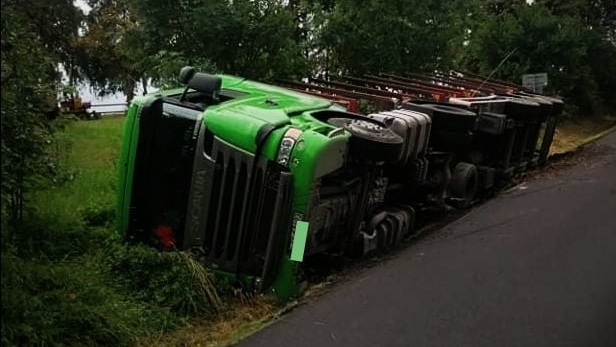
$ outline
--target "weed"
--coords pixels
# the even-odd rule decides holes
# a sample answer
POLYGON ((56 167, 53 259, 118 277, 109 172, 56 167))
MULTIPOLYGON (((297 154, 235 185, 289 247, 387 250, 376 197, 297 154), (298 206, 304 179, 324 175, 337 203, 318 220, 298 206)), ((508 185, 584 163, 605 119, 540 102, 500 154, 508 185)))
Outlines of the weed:
POLYGON ((123 245, 114 248, 105 258, 108 263, 114 277, 118 279, 123 286, 137 298, 152 305, 169 308, 170 310, 183 316, 213 313, 218 311, 220 303, 210 272, 200 263, 194 260, 190 254, 182 252, 161 252, 151 247, 139 245, 135 246, 123 245))
POLYGON ((103 205, 92 205, 80 210, 81 219, 86 226, 95 227, 105 227, 110 228, 113 222, 115 215, 115 207, 111 205, 101 206, 103 205))
POLYGON ((131 344, 135 334, 146 334, 144 317, 152 321, 156 320, 146 306, 130 300, 126 300, 117 289, 109 285, 109 280, 96 264, 94 257, 86 257, 69 261, 50 261, 43 258, 22 259, 18 257, 12 252, 3 252, 2 260, 2 346, 38 346, 42 345, 59 346, 123 346, 131 344))

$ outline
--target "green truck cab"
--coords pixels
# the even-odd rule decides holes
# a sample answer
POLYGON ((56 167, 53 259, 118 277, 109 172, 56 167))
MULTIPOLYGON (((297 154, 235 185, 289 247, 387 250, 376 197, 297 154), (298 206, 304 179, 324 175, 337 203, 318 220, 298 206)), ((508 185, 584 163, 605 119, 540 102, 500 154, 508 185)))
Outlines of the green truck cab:
POLYGON ((255 289, 267 288, 278 296, 289 297, 298 294, 300 282, 297 265, 306 253, 322 245, 307 239, 311 224, 329 224, 311 219, 311 212, 319 202, 314 197, 322 178, 342 168, 345 164, 351 134, 323 120, 334 117, 349 117, 341 107, 327 100, 231 76, 215 76, 189 71, 185 81, 187 88, 136 98, 127 110, 120 164, 120 180, 118 196, 117 229, 129 239, 165 247, 192 251, 217 271, 235 276, 247 287, 255 289))

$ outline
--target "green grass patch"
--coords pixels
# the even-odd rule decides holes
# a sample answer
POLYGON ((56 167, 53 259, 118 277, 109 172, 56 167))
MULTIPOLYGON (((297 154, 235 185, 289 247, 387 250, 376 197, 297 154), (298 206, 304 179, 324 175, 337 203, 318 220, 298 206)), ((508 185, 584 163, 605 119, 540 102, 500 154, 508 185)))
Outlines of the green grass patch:
POLYGON ((56 135, 57 139, 55 143, 51 144, 51 150, 57 158, 57 166, 60 174, 55 184, 51 184, 48 188, 33 193, 31 198, 38 216, 65 222, 69 225, 76 225, 81 223, 82 212, 92 213, 98 211, 103 213, 113 211, 117 181, 117 163, 120 149, 123 117, 114 117, 93 121, 63 121, 56 135))
POLYGON ((194 316, 211 317, 217 314, 220 303, 210 273, 189 255, 181 252, 161 252, 153 248, 125 245, 112 229, 116 196, 117 164, 121 143, 123 116, 94 121, 80 121, 62 120, 58 122, 57 140, 49 145, 56 158, 57 179, 27 196, 27 217, 20 228, 2 231, 2 279, 1 283, 2 303, 2 346, 130 346, 144 339, 156 339, 166 332, 183 325, 194 316))
POLYGON ((119 288, 113 285, 111 279, 99 265, 99 257, 90 255, 62 261, 51 261, 40 258, 28 260, 3 253, 2 258, 2 346, 125 346, 130 345, 136 335, 147 335, 157 324, 162 332, 166 327, 165 312, 157 312, 129 297, 119 288))

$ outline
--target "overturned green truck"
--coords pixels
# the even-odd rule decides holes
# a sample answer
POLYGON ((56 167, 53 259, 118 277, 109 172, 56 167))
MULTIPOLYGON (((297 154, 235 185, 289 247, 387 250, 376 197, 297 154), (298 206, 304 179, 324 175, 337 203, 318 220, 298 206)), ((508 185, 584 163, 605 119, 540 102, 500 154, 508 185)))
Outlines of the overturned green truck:
POLYGON ((349 111, 347 103, 337 102, 338 98, 351 101, 355 95, 369 97, 364 85, 328 93, 320 92, 325 87, 314 84, 293 90, 226 75, 208 75, 186 66, 179 75, 185 87, 135 98, 126 114, 119 178, 117 229, 129 241, 145 243, 164 249, 188 250, 221 275, 236 281, 249 291, 267 291, 285 299, 300 294, 305 283, 302 263, 313 256, 327 252, 361 255, 393 247, 416 233, 415 220, 429 211, 445 211, 453 206, 469 204, 516 173, 545 162, 562 103, 559 99, 525 93, 471 97, 454 94, 438 101, 422 98, 398 99, 398 103, 365 115, 349 111))

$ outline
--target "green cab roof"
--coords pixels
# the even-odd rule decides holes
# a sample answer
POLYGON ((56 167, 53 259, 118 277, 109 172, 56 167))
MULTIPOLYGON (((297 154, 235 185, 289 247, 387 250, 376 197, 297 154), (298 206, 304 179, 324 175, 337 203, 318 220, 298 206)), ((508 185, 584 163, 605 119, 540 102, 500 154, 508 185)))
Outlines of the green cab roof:
POLYGON ((219 104, 218 107, 223 108, 228 111, 232 108, 244 108, 248 106, 252 108, 264 109, 268 111, 275 109, 282 111, 288 115, 310 110, 326 108, 332 105, 332 102, 329 100, 279 87, 242 78, 228 75, 218 75, 222 80, 222 89, 234 91, 242 93, 247 95, 219 104))
MULTIPOLYGON (((335 104, 327 99, 290 90, 285 88, 258 82, 235 76, 222 74, 217 74, 222 80, 221 91, 233 94, 238 93, 237 97, 212 106, 208 107, 208 112, 214 111, 223 111, 226 113, 237 113, 260 119, 269 123, 277 123, 280 121, 288 121, 288 117, 296 115, 306 111, 321 109, 325 109, 330 107, 335 104)), ((171 96, 182 94, 184 87, 159 91, 154 94, 158 95, 171 96)))

